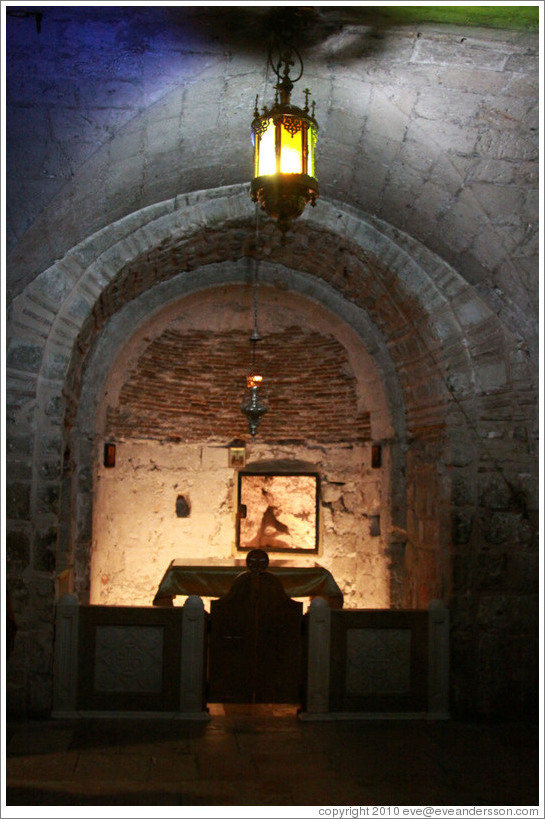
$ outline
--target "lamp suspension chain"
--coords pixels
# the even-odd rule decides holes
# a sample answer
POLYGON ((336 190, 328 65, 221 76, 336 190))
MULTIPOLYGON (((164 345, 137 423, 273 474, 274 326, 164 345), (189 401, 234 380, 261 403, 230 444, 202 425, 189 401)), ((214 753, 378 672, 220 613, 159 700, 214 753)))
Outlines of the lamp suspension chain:
POLYGON ((251 369, 247 379, 247 391, 241 406, 241 410, 246 416, 250 433, 254 439, 263 415, 268 411, 268 407, 260 394, 263 378, 256 368, 256 343, 261 340, 258 323, 258 296, 259 246, 260 240, 259 225, 259 212, 256 208, 255 251, 255 256, 253 270, 252 293, 253 307, 253 330, 250 338, 251 352, 251 369))
POLYGON ((259 262, 259 246, 260 242, 259 221, 259 209, 256 208, 255 252, 253 278, 253 311, 254 325, 252 337, 251 339, 253 343, 252 368, 255 368, 255 345, 261 338, 258 326, 258 284, 259 262))

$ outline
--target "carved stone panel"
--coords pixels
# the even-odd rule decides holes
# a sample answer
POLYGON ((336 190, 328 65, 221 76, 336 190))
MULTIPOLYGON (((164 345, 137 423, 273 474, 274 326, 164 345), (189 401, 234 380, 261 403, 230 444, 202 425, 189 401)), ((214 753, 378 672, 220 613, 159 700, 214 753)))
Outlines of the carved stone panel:
POLYGON ((378 714, 393 713, 423 713, 427 710, 429 657, 428 653, 428 613, 423 610, 406 611, 396 610, 362 610, 331 611, 330 709, 334 711, 365 712, 378 714))
POLYGON ((133 626, 102 625, 96 627, 94 682, 95 692, 141 692, 160 693, 162 689, 163 645, 163 628, 159 626, 133 626))
POLYGON ((408 694, 410 689, 411 632, 407 629, 352 629, 347 629, 346 684, 346 694, 366 695, 371 694, 408 694))
POLYGON ((80 606, 79 611, 78 669, 77 678, 77 709, 84 711, 178 711, 180 706, 180 687, 181 649, 184 608, 167 608, 108 606, 80 606))

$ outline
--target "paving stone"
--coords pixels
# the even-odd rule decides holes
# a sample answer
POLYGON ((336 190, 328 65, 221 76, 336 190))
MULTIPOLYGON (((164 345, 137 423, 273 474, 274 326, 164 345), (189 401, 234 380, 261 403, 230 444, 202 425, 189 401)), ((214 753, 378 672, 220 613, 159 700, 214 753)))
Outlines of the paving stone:
POLYGON ((151 754, 151 763, 149 773, 149 778, 151 781, 164 782, 177 782, 189 780, 196 780, 199 776, 199 770, 195 756, 193 754, 181 753, 165 753, 163 748, 159 748, 151 754))
POLYGON ((241 739, 235 724, 241 715, 216 716, 201 729, 203 748, 199 753, 175 752, 167 742, 179 743, 195 733, 195 726, 188 723, 175 724, 168 721, 104 720, 12 724, 8 730, 7 805, 84 805, 196 805, 527 805, 538 804, 538 725, 407 721, 299 723, 292 715, 275 717, 257 706, 252 717, 261 730, 242 734, 242 740, 260 744, 255 753, 228 752, 224 744, 215 742, 219 734, 231 738, 234 747, 241 739), (94 744, 94 750, 65 750, 73 735, 76 743, 86 734, 94 744), (135 754, 118 740, 127 732, 131 743, 147 750, 135 754), (284 731, 275 730, 275 722, 284 722, 284 731), (287 741, 281 748, 282 734, 287 741), (294 738, 299 740, 293 753, 294 738))
POLYGON ((150 764, 151 752, 136 754, 106 753, 100 750, 94 751, 80 751, 74 773, 75 778, 81 780, 114 781, 118 782, 131 781, 143 781, 148 779, 150 764))
POLYGON ((78 761, 78 753, 72 751, 45 753, 35 753, 25 756, 9 756, 6 762, 6 776, 9 781, 25 782, 29 780, 39 782, 46 782, 66 779, 68 775, 73 777, 78 761))

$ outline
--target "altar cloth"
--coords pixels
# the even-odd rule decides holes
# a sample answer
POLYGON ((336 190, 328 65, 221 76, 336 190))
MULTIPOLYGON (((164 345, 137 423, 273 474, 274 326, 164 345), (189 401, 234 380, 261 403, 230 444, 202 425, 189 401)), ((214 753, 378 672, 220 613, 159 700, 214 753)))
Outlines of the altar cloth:
MULTIPOLYGON (((229 591, 235 578, 240 574, 248 570, 244 558, 231 559, 195 560, 176 559, 171 562, 161 581, 153 602, 154 606, 172 606, 174 597, 180 595, 195 595, 214 598, 222 597, 229 591)), ((267 570, 279 578, 288 597, 325 597, 331 608, 340 609, 343 605, 343 594, 330 572, 318 564, 306 565, 286 560, 271 560, 267 570)))

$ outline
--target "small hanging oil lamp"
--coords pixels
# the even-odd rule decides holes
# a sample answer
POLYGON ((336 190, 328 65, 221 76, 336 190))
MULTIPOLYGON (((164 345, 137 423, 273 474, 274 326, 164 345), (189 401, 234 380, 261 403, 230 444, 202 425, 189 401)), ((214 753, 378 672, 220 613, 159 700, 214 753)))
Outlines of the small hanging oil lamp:
POLYGON ((263 415, 268 411, 268 407, 260 395, 260 391, 262 387, 263 379, 262 375, 256 371, 255 362, 255 350, 257 342, 261 339, 256 326, 250 340, 252 355, 252 363, 250 372, 247 378, 247 392, 241 405, 241 410, 246 416, 250 433, 255 437, 263 415))

